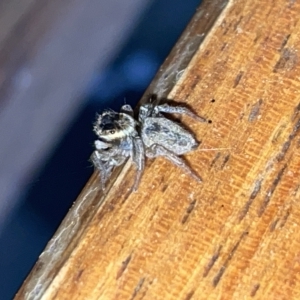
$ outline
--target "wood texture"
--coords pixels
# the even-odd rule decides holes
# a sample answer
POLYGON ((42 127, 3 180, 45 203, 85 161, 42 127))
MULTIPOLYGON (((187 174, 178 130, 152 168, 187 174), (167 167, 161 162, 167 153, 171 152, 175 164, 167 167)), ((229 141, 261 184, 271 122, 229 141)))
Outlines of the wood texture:
POLYGON ((117 170, 106 195, 101 194, 96 173, 91 179, 17 295, 17 299, 148 299, 300 299, 300 216, 299 203, 300 131, 299 70, 300 28, 299 23, 300 3, 293 1, 242 0, 238 1, 205 1, 150 87, 148 93, 160 91, 159 95, 188 103, 195 111, 212 121, 207 124, 199 124, 183 116, 182 122, 192 129, 202 144, 198 150, 184 157, 205 182, 199 185, 163 158, 148 161, 138 193, 129 193, 135 172, 128 162, 122 170, 117 170), (175 56, 179 54, 186 58, 186 64, 172 70, 173 78, 163 90, 163 75, 177 60, 175 56), (212 27, 199 26, 205 18, 215 21, 212 27), (193 36, 202 37, 197 46, 193 45, 193 36), (205 151, 214 148, 220 151, 205 151))

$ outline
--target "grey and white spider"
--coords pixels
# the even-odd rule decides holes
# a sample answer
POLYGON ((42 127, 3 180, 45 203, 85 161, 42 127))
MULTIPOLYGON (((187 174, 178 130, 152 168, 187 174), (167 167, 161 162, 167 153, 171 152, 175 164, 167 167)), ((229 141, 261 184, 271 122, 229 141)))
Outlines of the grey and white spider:
POLYGON ((125 162, 126 158, 131 157, 133 162, 137 168, 136 178, 134 183, 133 190, 137 190, 144 169, 145 157, 152 158, 159 156, 163 156, 201 183, 201 178, 196 174, 190 168, 179 155, 182 155, 192 150, 196 149, 199 144, 191 133, 177 123, 166 118, 162 113, 170 113, 185 114, 201 122, 206 122, 204 118, 200 117, 185 107, 179 106, 171 106, 167 104, 158 105, 154 103, 149 103, 141 106, 139 110, 138 122, 134 118, 133 111, 130 105, 126 105, 122 106, 120 114, 113 111, 105 111, 98 117, 93 129, 100 139, 95 141, 95 146, 96 150, 92 153, 91 159, 94 165, 100 172, 102 188, 104 189, 106 182, 115 166, 119 166, 125 162))
POLYGON ((137 173, 133 189, 136 190, 138 186, 144 167, 145 156, 143 143, 137 131, 138 122, 133 118, 133 111, 130 105, 123 105, 120 114, 108 109, 99 115, 94 125, 94 131, 100 139, 95 141, 95 146, 96 150, 92 153, 91 158, 92 163, 100 172, 100 176, 102 188, 104 190, 106 181, 110 176, 114 167, 118 166, 124 163, 127 158, 131 157, 137 168, 137 173))

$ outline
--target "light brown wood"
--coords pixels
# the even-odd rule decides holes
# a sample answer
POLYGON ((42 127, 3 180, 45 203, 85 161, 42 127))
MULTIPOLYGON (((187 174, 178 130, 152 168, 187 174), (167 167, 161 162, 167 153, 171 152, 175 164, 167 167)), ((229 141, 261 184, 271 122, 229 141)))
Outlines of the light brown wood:
POLYGON ((102 195, 96 174, 91 179, 17 295, 17 299, 138 299, 300 299, 300 208, 300 156, 299 152, 300 106, 300 81, 299 72, 300 28, 299 24, 300 4, 296 1, 241 0, 237 1, 205 1, 150 87, 148 93, 154 92, 172 99, 189 104, 195 111, 211 120, 210 124, 196 123, 185 116, 181 120, 195 132, 198 139, 202 141, 201 147, 185 157, 194 170, 203 177, 204 183, 200 185, 161 157, 149 162, 137 193, 130 193, 134 172, 128 162, 122 170, 117 170, 106 195, 102 195), (173 68, 171 81, 165 76, 178 60, 178 55, 187 59, 173 68), (203 20, 214 22, 214 26, 205 28, 203 20), (201 150, 220 148, 219 152, 201 150))

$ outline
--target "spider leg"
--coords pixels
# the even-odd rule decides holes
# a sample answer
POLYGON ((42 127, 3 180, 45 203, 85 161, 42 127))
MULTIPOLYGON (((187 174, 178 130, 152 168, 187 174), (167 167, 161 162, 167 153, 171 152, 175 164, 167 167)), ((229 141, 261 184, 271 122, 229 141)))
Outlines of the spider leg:
POLYGON ((110 176, 114 167, 119 166, 125 162, 126 158, 127 157, 128 157, 127 153, 120 152, 118 148, 114 147, 101 151, 95 150, 92 154, 90 158, 90 159, 95 167, 100 173, 100 177, 102 190, 105 190, 105 184, 110 176))
POLYGON ((95 147, 97 150, 106 149, 112 146, 112 145, 106 142, 100 141, 101 140, 96 140, 94 143, 95 147))
POLYGON ((185 107, 181 106, 171 106, 167 104, 163 104, 155 107, 155 109, 157 112, 157 113, 161 112, 170 113, 185 114, 198 121, 202 122, 206 122, 206 119, 203 117, 201 117, 196 114, 189 109, 185 107))
POLYGON ((163 156, 165 157, 174 164, 179 167, 197 181, 202 183, 202 180, 200 176, 195 173, 194 172, 185 162, 182 158, 178 156, 164 147, 155 143, 148 148, 146 150, 146 156, 150 158, 153 158, 159 156, 163 156))
POLYGON ((112 172, 113 166, 108 163, 108 161, 106 161, 102 160, 101 156, 99 152, 100 151, 95 150, 92 154, 90 158, 95 168, 99 171, 100 175, 101 187, 104 192, 105 188, 105 184, 107 180, 110 176, 112 172))
POLYGON ((133 190, 136 191, 139 185, 143 172, 145 164, 145 153, 144 146, 142 140, 138 137, 134 137, 133 140, 132 161, 136 164, 137 170, 135 181, 133 186, 133 190))

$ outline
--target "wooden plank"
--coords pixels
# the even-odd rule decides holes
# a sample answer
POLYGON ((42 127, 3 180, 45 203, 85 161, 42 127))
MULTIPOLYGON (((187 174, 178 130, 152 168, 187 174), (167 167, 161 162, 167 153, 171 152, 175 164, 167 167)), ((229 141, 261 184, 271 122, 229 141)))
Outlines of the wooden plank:
MULTIPOLYGON (((199 124, 185 117, 181 119, 202 141, 201 147, 184 157, 203 178, 203 185, 195 182, 163 158, 149 160, 138 193, 129 193, 134 177, 134 170, 128 162, 121 171, 117 169, 105 196, 99 189, 99 178, 94 174, 56 234, 50 242, 15 299, 153 299, 300 299, 299 263, 300 233, 299 187, 300 167, 299 140, 300 119, 299 88, 300 84, 299 71, 300 28, 299 23, 300 3, 293 1, 242 0, 225 2, 207 0, 197 13, 182 37, 161 71, 171 67, 175 54, 188 55, 188 45, 183 42, 193 28, 193 36, 200 36, 204 33, 204 39, 187 60, 187 65, 172 69, 173 83, 166 84, 168 98, 187 103, 198 113, 212 121, 207 124, 199 124), (205 31, 196 25, 203 21, 204 15, 216 22, 205 31), (203 151, 219 147, 220 151, 203 151)), ((155 87, 164 79, 156 77, 148 93, 155 92, 155 87)))

